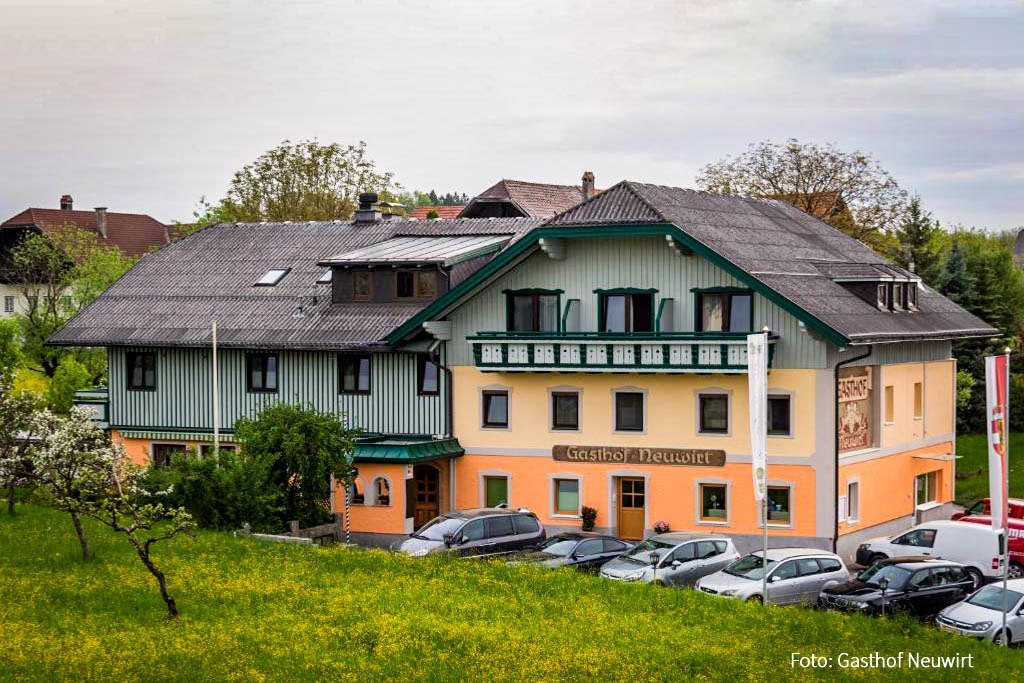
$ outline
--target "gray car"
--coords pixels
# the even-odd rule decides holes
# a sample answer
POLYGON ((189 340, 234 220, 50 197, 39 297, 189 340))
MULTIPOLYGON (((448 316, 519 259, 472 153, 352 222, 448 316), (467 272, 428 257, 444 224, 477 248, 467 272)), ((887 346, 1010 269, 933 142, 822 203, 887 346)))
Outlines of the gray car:
POLYGON ((696 586, 701 592, 753 602, 763 602, 763 578, 767 572, 768 603, 779 605, 794 604, 816 604, 822 588, 849 581, 849 573, 838 556, 828 551, 805 548, 778 548, 768 550, 766 564, 760 551, 743 556, 721 571, 699 580, 696 586))
POLYGON ((935 619, 939 629, 1004 645, 1007 639, 1012 643, 1024 642, 1024 579, 1015 579, 1007 582, 1007 591, 1004 593, 1001 583, 989 584, 976 591, 965 600, 950 606, 941 611, 935 619), (1008 606, 1006 617, 1007 631, 1003 632, 1002 623, 1004 605, 1008 606))
POLYGON ((621 556, 606 563, 601 567, 600 576, 621 581, 653 582, 662 585, 691 586, 702 577, 720 570, 740 557, 733 543, 727 536, 692 532, 670 532, 651 537, 639 543, 621 556))

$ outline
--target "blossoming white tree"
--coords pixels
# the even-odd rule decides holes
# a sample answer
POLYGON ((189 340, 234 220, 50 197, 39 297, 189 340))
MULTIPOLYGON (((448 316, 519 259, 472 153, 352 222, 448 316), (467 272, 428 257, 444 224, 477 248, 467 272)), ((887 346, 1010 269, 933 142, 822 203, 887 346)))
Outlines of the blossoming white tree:
POLYGON ((37 399, 27 392, 13 393, 9 374, 0 374, 0 484, 6 489, 8 513, 13 515, 15 504, 15 494, 18 488, 32 483, 34 479, 30 447, 34 439, 33 429, 34 425, 33 418, 37 409, 37 399))
POLYGON ((88 410, 76 407, 65 418, 44 410, 35 415, 33 423, 38 440, 33 449, 33 468, 37 482, 53 507, 70 514, 86 561, 92 559, 92 552, 82 526, 81 517, 84 511, 112 487, 110 473, 115 460, 121 456, 113 446, 107 433, 95 425, 88 410))

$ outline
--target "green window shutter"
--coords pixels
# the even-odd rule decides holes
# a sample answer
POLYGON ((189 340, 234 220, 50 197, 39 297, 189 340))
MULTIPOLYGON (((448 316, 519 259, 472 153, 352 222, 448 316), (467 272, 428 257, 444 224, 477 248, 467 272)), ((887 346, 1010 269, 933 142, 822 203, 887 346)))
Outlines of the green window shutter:
POLYGON ((485 507, 494 507, 499 504, 503 503, 507 503, 507 478, 503 477, 487 477, 485 480, 485 507))

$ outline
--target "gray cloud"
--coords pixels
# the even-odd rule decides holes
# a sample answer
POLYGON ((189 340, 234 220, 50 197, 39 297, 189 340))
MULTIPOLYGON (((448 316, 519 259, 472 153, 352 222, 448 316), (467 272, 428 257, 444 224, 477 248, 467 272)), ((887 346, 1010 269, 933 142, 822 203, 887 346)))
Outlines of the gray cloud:
POLYGON ((163 220, 188 219, 199 196, 220 197, 234 170, 284 138, 368 142, 372 156, 409 188, 477 192, 501 176, 574 183, 583 169, 594 169, 602 186, 623 178, 690 186, 699 167, 761 139, 795 137, 869 151, 946 222, 1003 228, 1024 224, 1022 106, 1024 102, 1024 60, 1018 39, 1024 32, 1024 11, 1018 3, 820 2, 581 3, 528 1, 504 4, 469 2, 272 2, 180 0, 162 4, 128 0, 86 3, 39 0, 5 6, 0 31, 0 140, 3 150, 0 214, 7 216, 29 205, 54 206, 60 193, 71 192, 79 205, 148 212, 163 220))

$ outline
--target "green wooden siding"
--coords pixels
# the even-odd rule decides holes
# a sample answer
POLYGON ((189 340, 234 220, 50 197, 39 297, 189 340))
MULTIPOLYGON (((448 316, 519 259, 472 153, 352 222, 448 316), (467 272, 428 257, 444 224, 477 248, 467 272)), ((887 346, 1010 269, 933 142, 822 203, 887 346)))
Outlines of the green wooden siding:
MULTIPOLYGON (((486 287, 449 316, 453 324, 453 336, 448 348, 452 365, 470 365, 474 363, 471 345, 465 340, 478 332, 505 330, 503 290, 537 287, 564 290, 563 300, 579 299, 580 331, 597 330, 598 305, 594 290, 628 287, 657 289, 655 307, 664 299, 671 299, 673 321, 677 332, 693 332, 695 298, 692 290, 716 287, 743 287, 741 283, 717 266, 699 256, 680 256, 667 247, 664 237, 650 237, 573 240, 567 242, 565 261, 554 261, 539 250, 486 287)), ((774 368, 826 368, 826 343, 801 330, 797 319, 755 291, 753 298, 754 330, 767 326, 780 337, 775 349, 774 368)))
MULTIPOLYGON (((345 415, 349 424, 371 433, 438 435, 446 431, 446 376, 441 372, 441 393, 436 396, 417 396, 417 355, 405 353, 373 353, 371 363, 371 393, 367 395, 339 394, 337 355, 333 352, 279 351, 278 394, 247 393, 245 377, 245 352, 240 350, 221 350, 218 354, 221 397, 221 429, 231 430, 239 416, 256 417, 264 407, 281 401, 298 404, 311 404, 320 410, 345 415)), ((118 428, 156 430, 212 430, 211 350, 207 349, 157 349, 112 347, 108 351, 110 386, 110 424, 118 428), (126 391, 126 353, 133 350, 153 350, 157 355, 157 383, 155 391, 126 391)))

